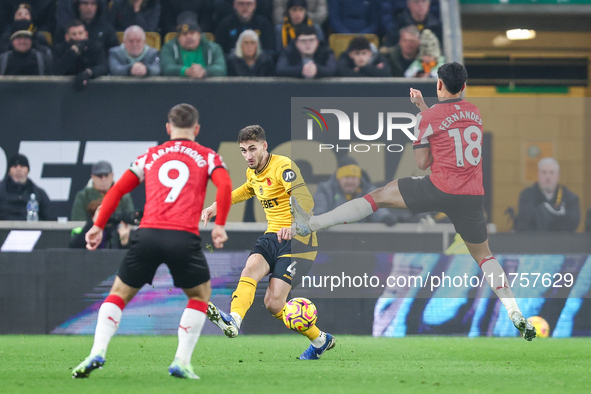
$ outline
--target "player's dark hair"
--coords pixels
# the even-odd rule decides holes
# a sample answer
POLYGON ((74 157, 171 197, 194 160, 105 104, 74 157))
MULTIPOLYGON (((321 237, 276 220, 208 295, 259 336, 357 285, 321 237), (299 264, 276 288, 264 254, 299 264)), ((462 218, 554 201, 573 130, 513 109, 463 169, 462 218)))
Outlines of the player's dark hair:
POLYGON ((168 116, 168 120, 171 125, 178 128, 191 128, 196 125, 199 121, 199 114, 196 108, 189 104, 183 103, 175 106, 169 111, 168 116))
POLYGON ((264 129, 259 125, 251 125, 247 126, 241 130, 238 135, 238 142, 240 143, 253 140, 258 142, 262 141, 266 141, 266 137, 264 129))
POLYGON ((467 79, 468 75, 466 70, 464 66, 456 62, 451 62, 443 65, 437 70, 438 77, 443 83, 446 89, 449 93, 454 94, 459 93, 467 79))

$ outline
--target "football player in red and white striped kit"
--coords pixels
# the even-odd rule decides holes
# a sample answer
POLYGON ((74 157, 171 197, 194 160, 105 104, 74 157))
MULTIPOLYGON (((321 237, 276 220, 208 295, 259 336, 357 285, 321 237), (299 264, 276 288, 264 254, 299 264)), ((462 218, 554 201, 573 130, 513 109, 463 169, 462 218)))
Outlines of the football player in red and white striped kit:
POLYGON ((199 379, 191 366, 191 357, 205 321, 207 308, 211 293, 210 273, 201 245, 198 225, 209 179, 216 185, 217 216, 211 235, 215 248, 221 248, 227 237, 224 227, 231 203, 231 181, 222 159, 215 151, 194 142, 200 130, 198 111, 190 104, 179 104, 170 110, 166 127, 170 140, 161 145, 147 149, 146 153, 139 157, 104 197, 96 222, 86 235, 87 249, 94 250, 101 242, 104 227, 117 206, 122 196, 144 182, 146 191, 146 202, 140 226, 130 240, 131 246, 120 267, 109 295, 100 307, 93 345, 89 356, 73 370, 73 378, 84 378, 89 376, 90 372, 104 364, 108 344, 119 326, 123 310, 144 284, 151 283, 158 267, 163 262, 168 265, 176 287, 182 288, 189 300, 181 318, 178 330, 179 345, 173 362, 169 368, 169 375, 181 378, 199 379))
POLYGON ((437 90, 439 102, 428 108, 419 90, 410 88, 411 101, 421 110, 415 128, 414 156, 417 166, 423 170, 431 167, 431 174, 423 177, 409 177, 395 180, 363 197, 348 202, 325 214, 313 216, 292 200, 292 207, 297 233, 303 235, 339 224, 350 223, 363 219, 382 207, 409 209, 413 213, 436 211, 446 213, 465 242, 469 251, 479 265, 493 291, 504 305, 511 320, 524 339, 531 341, 536 335, 535 329, 523 316, 517 304, 504 271, 489 249, 488 238, 483 206, 484 191, 481 159, 483 130, 481 117, 477 106, 461 98, 467 77, 467 72, 461 64, 455 62, 445 64, 438 69, 437 90))

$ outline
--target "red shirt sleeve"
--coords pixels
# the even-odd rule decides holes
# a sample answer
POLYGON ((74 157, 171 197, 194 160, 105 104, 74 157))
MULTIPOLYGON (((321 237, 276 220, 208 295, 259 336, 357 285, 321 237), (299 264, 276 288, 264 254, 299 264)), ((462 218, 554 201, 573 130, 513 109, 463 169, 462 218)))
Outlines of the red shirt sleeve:
POLYGON ((217 205, 217 212, 215 224, 220 225, 225 225, 228 213, 230 209, 231 203, 232 186, 230 177, 227 171, 224 167, 217 167, 211 174, 211 178, 217 189, 216 199, 217 205))
POLYGON ((126 194, 130 192, 141 183, 140 182, 138 176, 130 170, 127 170, 124 174, 111 188, 104 197, 95 225, 103 229, 111 216, 115 211, 122 197, 126 194))

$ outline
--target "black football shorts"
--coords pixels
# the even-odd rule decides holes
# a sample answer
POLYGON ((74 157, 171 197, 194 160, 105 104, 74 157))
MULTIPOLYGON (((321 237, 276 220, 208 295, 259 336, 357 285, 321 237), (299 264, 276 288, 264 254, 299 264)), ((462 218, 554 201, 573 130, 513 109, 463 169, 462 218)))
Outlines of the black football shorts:
POLYGON ((258 239, 250 255, 257 253, 262 255, 269 265, 270 268, 271 278, 276 278, 284 281, 289 284, 294 288, 301 283, 301 278, 309 272, 317 253, 317 248, 312 246, 307 245, 295 239, 287 241, 283 240, 279 243, 276 233, 266 233, 258 239))
POLYGON ((409 177, 398 179, 398 186, 405 203, 409 210, 414 214, 433 211, 443 212, 447 215, 453 224, 456 230, 466 242, 478 244, 488 240, 487 231, 483 205, 484 196, 474 195, 456 195, 443 192, 438 189, 430 180, 428 176, 422 177, 409 177))
POLYGON ((145 228, 141 228, 131 234, 130 243, 130 248, 119 268, 118 275, 124 283, 134 288, 140 288, 147 283, 151 284, 157 269, 163 262, 167 265, 174 281, 174 286, 180 288, 192 288, 210 280, 210 272, 202 250, 200 237, 195 234, 185 231, 145 228))

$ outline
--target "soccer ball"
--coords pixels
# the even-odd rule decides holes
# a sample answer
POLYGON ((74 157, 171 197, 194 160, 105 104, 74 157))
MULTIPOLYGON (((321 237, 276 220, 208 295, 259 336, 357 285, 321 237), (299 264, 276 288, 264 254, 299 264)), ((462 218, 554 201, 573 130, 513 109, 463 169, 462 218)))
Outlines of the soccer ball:
POLYGON ((292 330, 301 332, 306 331, 314 325, 317 319, 317 310, 314 304, 309 300, 305 298, 294 298, 286 303, 283 310, 283 321, 288 328, 292 330))
POLYGON ((550 333, 550 329, 549 325, 545 319, 539 316, 532 316, 534 317, 530 317, 526 320, 529 322, 535 327, 536 331, 536 337, 542 338, 546 338, 549 337, 550 333))

